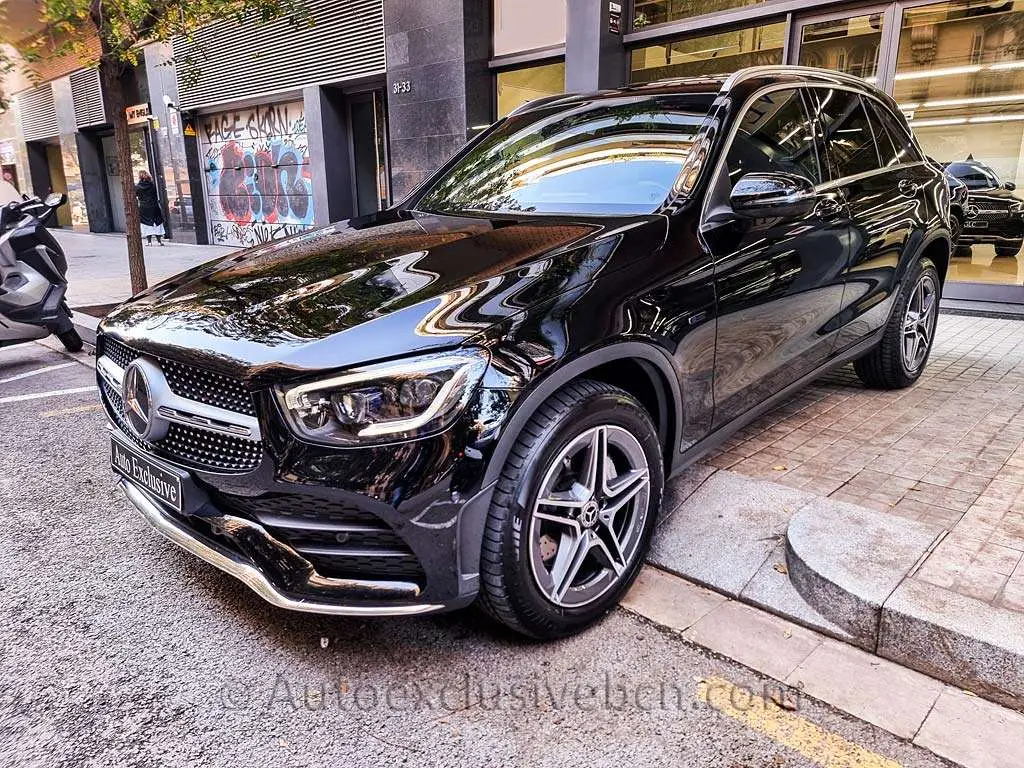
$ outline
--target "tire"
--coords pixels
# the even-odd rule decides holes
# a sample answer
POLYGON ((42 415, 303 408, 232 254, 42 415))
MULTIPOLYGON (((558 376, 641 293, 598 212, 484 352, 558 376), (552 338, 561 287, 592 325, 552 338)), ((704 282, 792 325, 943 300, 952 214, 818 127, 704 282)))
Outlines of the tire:
POLYGON ((923 257, 910 269, 901 289, 880 343, 868 353, 854 362, 855 371, 866 387, 878 389, 899 389, 907 387, 917 381, 926 366, 933 342, 938 313, 938 304, 941 297, 941 284, 936 267, 930 259, 923 257), (924 300, 929 308, 924 319, 905 336, 905 329, 911 321, 911 313, 921 314, 914 309, 924 300), (925 297, 929 289, 931 297, 929 304, 925 297), (916 346, 908 340, 916 338, 916 346), (920 298, 917 292, 924 285, 920 298), (908 354, 912 347, 914 355, 908 354))
POLYGON ((480 606, 501 623, 527 637, 546 640, 572 635, 591 625, 616 605, 635 579, 645 559, 661 504, 664 482, 661 445, 649 414, 635 398, 623 390, 601 382, 580 380, 563 387, 542 404, 521 432, 506 461, 488 513, 482 550, 480 606), (602 484, 588 474, 594 447, 601 445, 611 479, 602 484), (544 497, 574 507, 544 505, 537 501, 543 491, 544 497), (609 510, 632 491, 633 495, 615 511, 609 510), (643 488, 644 468, 648 482, 643 488))
POLYGON ((1020 251, 1024 242, 1019 242, 1012 245, 995 245, 995 252, 997 257, 1016 257, 1020 251))
POLYGON ((81 351, 83 347, 83 341, 76 330, 73 329, 57 334, 57 337, 67 351, 73 353, 81 351))

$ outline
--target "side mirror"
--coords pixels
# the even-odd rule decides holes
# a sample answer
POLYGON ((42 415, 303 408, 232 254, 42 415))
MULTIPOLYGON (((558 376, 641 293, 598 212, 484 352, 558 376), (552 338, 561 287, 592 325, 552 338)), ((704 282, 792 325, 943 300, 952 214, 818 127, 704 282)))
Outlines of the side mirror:
POLYGON ((66 194, 56 192, 50 194, 45 198, 44 203, 47 207, 56 208, 62 205, 66 202, 66 194))
POLYGON ((1003 188, 1009 191, 1013 191, 1017 188, 1014 182, 1006 182, 1003 184, 1003 188))
POLYGON ((735 214, 749 218, 795 218, 809 215, 816 207, 817 197, 812 182, 803 176, 778 172, 750 173, 740 178, 730 193, 730 205, 735 214))

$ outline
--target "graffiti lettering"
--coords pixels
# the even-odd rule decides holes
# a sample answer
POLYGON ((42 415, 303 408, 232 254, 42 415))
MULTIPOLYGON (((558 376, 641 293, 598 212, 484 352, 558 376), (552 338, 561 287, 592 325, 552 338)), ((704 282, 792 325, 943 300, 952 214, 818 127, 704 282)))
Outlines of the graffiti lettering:
POLYGON ((202 146, 215 242, 223 244, 249 245, 311 227, 313 219, 312 178, 306 139, 306 124, 301 102, 257 107, 251 110, 206 117, 202 121, 202 146))

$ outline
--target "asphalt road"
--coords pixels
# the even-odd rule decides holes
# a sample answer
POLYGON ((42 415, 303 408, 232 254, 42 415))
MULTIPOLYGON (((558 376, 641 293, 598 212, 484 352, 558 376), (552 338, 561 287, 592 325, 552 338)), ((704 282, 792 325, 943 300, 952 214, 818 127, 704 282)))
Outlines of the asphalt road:
POLYGON ((716 658, 619 610, 581 637, 542 646, 513 638, 474 612, 419 619, 350 620, 291 613, 272 608, 238 583, 173 546, 148 528, 113 486, 102 414, 94 391, 12 401, 14 397, 92 386, 93 370, 35 344, 0 350, 0 754, 2 766, 322 766, 346 763, 373 765, 663 765, 738 768, 827 765, 936 766, 946 763, 865 723, 804 698, 783 723, 742 714, 760 706, 756 698, 733 697, 732 715, 708 703, 700 682, 723 679, 761 693, 766 681, 733 662, 716 658), (852 748, 863 762, 835 762, 837 743, 852 748))

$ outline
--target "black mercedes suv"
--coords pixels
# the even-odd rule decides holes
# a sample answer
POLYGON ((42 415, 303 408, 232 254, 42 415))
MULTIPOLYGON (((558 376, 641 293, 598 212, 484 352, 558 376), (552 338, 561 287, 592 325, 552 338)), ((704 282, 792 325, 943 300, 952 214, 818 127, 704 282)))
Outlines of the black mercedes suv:
POLYGON ((973 159, 948 163, 945 167, 946 172, 963 183, 967 190, 967 198, 963 207, 962 218, 954 212, 953 229, 957 229, 957 223, 962 223, 962 236, 954 239, 954 255, 970 255, 970 246, 992 244, 997 257, 1016 257, 1024 245, 1024 200, 1013 194, 1016 188, 1014 182, 1002 182, 993 169, 973 159))
POLYGON ((537 100, 491 126, 397 207, 253 248, 190 270, 135 297, 105 318, 98 337, 98 378, 110 422, 112 466, 130 500, 164 536, 239 579, 278 607, 342 615, 400 615, 455 609, 477 601, 493 616, 521 633, 545 639, 579 631, 615 605, 638 573, 659 514, 665 481, 750 420, 823 372, 850 361, 869 387, 904 388, 919 378, 929 355, 950 248, 948 191, 941 168, 926 160, 892 99, 853 77, 814 69, 760 66, 733 74, 537 100))

